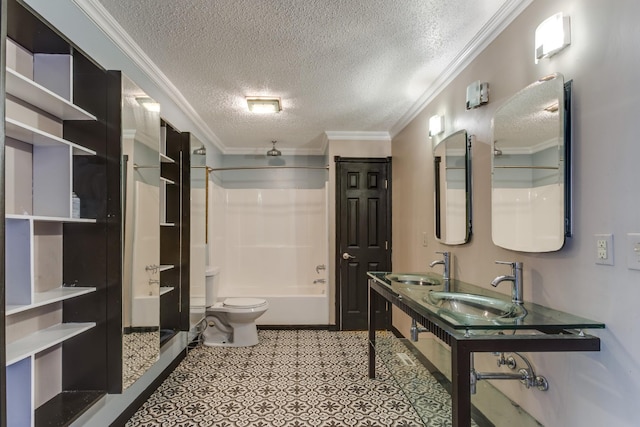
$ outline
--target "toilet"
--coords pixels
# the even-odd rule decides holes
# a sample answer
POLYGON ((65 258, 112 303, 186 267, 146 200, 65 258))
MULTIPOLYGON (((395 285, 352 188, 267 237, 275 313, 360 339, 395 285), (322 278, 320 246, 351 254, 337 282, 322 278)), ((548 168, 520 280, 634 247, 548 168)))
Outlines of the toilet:
POLYGON ((210 346, 245 347, 258 344, 257 328, 255 322, 268 308, 267 300, 256 298, 227 298, 221 301, 216 301, 219 288, 219 277, 220 269, 216 267, 207 267, 205 281, 206 328, 203 332, 203 345, 210 346))

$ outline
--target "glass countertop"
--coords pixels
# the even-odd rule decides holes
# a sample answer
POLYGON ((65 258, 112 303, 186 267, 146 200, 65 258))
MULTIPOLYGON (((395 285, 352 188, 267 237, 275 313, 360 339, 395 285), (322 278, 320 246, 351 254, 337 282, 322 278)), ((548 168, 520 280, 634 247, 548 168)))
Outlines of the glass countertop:
POLYGON ((417 313, 430 318, 436 317, 454 329, 465 330, 521 330, 600 329, 606 326, 602 323, 591 320, 529 302, 518 305, 512 303, 507 295, 456 280, 451 280, 449 292, 443 292, 442 276, 432 273, 409 273, 367 272, 368 276, 410 305, 417 313), (423 278, 422 284, 417 284, 416 277, 423 278))

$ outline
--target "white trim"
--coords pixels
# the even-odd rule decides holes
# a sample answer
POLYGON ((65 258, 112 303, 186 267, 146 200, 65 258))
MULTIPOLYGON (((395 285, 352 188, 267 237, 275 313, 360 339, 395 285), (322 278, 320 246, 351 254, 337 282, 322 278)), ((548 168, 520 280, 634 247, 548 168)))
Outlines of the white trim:
POLYGON ((204 135, 209 139, 211 143, 223 152, 227 149, 219 138, 208 126, 182 94, 166 76, 109 13, 98 0, 71 0, 119 49, 156 85, 162 89, 204 135))
MULTIPOLYGON (((281 152, 283 156, 317 156, 325 154, 326 144, 323 144, 323 146, 318 148, 278 148, 281 152)), ((255 147, 253 148, 227 148, 223 154, 226 155, 264 155, 266 158, 266 153, 270 147, 255 147)))
POLYGON ((391 135, 387 132, 367 132, 345 131, 325 131, 325 134, 328 140, 352 140, 375 141, 391 141, 391 135))
POLYGON ((450 84, 457 75, 462 71, 518 16, 531 4, 533 0, 508 0, 492 17, 475 36, 434 81, 424 93, 413 105, 391 128, 389 132, 393 138, 401 131, 443 90, 450 84))

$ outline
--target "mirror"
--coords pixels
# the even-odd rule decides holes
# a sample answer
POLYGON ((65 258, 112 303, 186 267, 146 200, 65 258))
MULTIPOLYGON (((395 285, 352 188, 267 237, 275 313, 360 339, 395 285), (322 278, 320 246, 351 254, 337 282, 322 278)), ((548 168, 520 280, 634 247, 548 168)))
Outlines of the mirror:
POLYGON ((159 358, 160 338, 159 330, 160 316, 159 282, 160 276, 160 190, 160 120, 159 105, 146 95, 138 86, 125 76, 121 74, 122 90, 122 198, 123 228, 122 232, 123 254, 122 300, 123 308, 123 390, 135 382, 159 358))
POLYGON ((569 116, 570 82, 565 86, 562 75, 555 74, 541 79, 520 91, 496 111, 493 121, 492 190, 492 238, 495 245, 508 249, 525 252, 544 252, 557 251, 563 247, 566 236, 570 236, 569 157, 569 116))
POLYGON ((448 136, 433 148, 435 179, 435 236, 438 241, 448 245, 459 245, 468 242, 471 234, 471 141, 465 130, 461 130, 448 136))

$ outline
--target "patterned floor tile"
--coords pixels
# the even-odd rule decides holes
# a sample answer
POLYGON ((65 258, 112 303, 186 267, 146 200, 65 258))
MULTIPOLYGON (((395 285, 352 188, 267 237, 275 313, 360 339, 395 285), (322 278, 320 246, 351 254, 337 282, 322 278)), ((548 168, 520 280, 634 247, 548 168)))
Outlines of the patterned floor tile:
MULTIPOLYGON (((369 427, 450 426, 450 396, 426 370, 410 370, 392 357, 385 363, 380 362, 376 367, 377 378, 372 380, 367 377, 367 334, 362 332, 333 332, 318 330, 259 330, 260 344, 249 348, 195 347, 181 363, 127 423, 127 427, 150 426, 282 427, 369 427), (409 386, 407 395, 403 392, 394 376, 409 386), (420 408, 421 419, 411 403, 420 408)), ((390 356, 395 352, 409 352, 398 340, 386 350, 390 356)))

